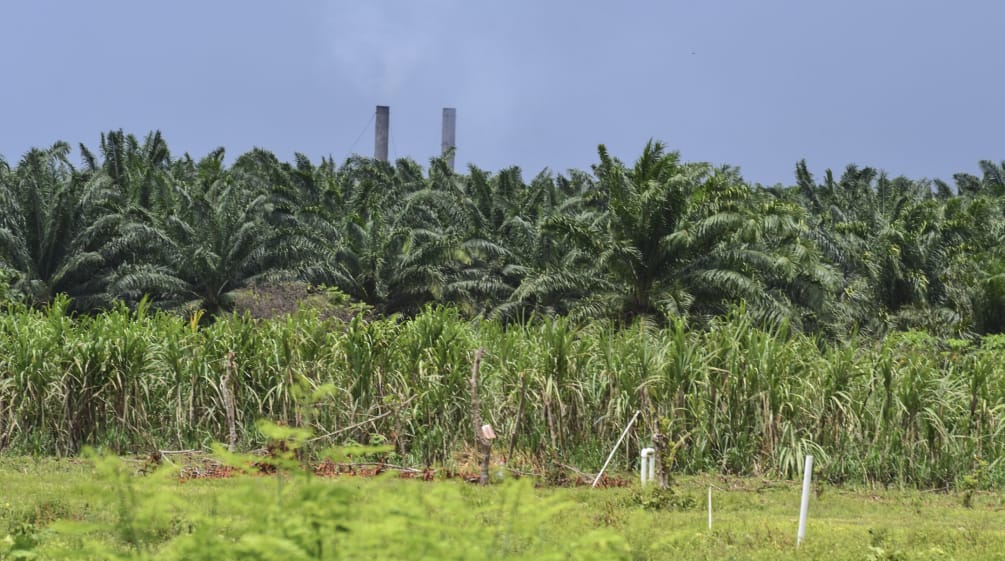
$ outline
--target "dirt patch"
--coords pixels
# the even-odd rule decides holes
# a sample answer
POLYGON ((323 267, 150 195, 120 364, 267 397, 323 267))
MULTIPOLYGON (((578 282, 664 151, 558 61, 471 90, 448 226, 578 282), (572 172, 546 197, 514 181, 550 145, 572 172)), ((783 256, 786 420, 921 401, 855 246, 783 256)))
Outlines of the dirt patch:
POLYGON ((363 304, 351 303, 347 296, 337 291, 300 282, 286 282, 269 285, 258 285, 232 292, 233 308, 237 314, 242 315, 246 313, 255 319, 272 319, 294 314, 303 309, 312 310, 322 319, 334 319, 347 322, 360 313, 372 315, 371 311, 363 304))
MULTIPOLYGON (((443 469, 436 469, 428 467, 419 469, 378 462, 343 463, 327 460, 309 466, 314 476, 329 478, 346 477, 375 477, 391 473, 401 479, 409 479, 425 481, 444 480, 460 480, 476 484, 479 480, 478 472, 443 469)), ((256 476, 271 476, 277 473, 277 467, 267 459, 251 463, 246 469, 238 468, 222 464, 210 458, 198 458, 192 457, 179 469, 179 481, 184 482, 193 480, 220 479, 230 478, 244 473, 256 476)), ((516 479, 523 477, 531 477, 536 480, 537 486, 558 487, 584 487, 592 485, 594 479, 580 474, 569 474, 556 477, 556 473, 542 474, 512 470, 506 470, 506 476, 516 479)), ((597 483, 598 488, 626 487, 630 484, 627 479, 605 475, 597 483)))

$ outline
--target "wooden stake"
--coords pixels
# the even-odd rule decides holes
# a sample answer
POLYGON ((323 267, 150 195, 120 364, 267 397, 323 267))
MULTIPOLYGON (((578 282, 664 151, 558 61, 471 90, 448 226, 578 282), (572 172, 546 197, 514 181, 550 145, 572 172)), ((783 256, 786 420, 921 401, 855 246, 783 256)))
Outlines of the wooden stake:
POLYGON ((480 411, 480 407, 478 393, 478 380, 481 360, 484 354, 484 349, 480 348, 475 351, 470 381, 471 389, 471 415, 474 433, 476 442, 482 454, 481 467, 479 482, 482 485, 487 485, 489 481, 489 467, 492 441, 484 434, 480 411))
POLYGON ((520 425, 521 419, 523 415, 527 382, 527 377, 526 373, 521 373, 521 385, 516 417, 513 428, 513 433, 511 436, 510 444, 508 454, 504 461, 511 462, 514 452, 520 425))
POLYGON ((229 433, 228 448, 230 452, 235 452, 237 445, 237 438, 235 397, 230 387, 232 379, 236 370, 235 353, 231 351, 227 353, 225 363, 225 374, 221 381, 221 394, 224 404, 229 433))
POLYGON ((0 452, 6 447, 7 435, 5 428, 6 408, 6 404, 4 398, 0 396, 0 452))

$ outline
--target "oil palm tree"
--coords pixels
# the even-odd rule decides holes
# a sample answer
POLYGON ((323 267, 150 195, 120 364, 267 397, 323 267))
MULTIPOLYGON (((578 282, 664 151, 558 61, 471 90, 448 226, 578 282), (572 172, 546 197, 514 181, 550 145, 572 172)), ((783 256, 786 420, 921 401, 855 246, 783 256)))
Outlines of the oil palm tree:
POLYGON ((442 298, 449 271, 444 264, 450 261, 457 243, 455 237, 440 230, 437 218, 420 193, 427 189, 422 169, 410 160, 402 159, 392 164, 357 157, 349 159, 338 171, 329 163, 315 168, 302 158, 294 169, 287 168, 291 180, 280 197, 297 227, 310 255, 301 271, 302 278, 310 282, 332 286, 384 313, 417 312, 423 304, 442 298))
POLYGON ((681 161, 678 152, 667 152, 662 143, 650 141, 632 168, 610 156, 602 145, 599 150, 600 162, 595 168, 597 191, 592 196, 600 210, 585 212, 553 221, 551 229, 594 259, 593 274, 604 279, 608 285, 584 304, 629 319, 639 316, 682 316, 703 317, 720 313, 744 299, 750 309, 766 317, 790 314, 791 308, 786 291, 771 291, 772 281, 783 285, 793 282, 823 287, 814 258, 797 231, 802 227, 796 207, 774 202, 744 183, 735 169, 681 161), (802 255, 797 261, 785 257, 780 244, 800 244, 805 251, 790 250, 790 256, 802 255))
POLYGON ((171 205, 169 199, 173 185, 171 174, 171 156, 166 142, 159 131, 150 132, 141 143, 133 134, 126 134, 120 129, 101 134, 99 150, 101 160, 84 145, 80 146, 86 169, 106 183, 108 188, 117 194, 116 206, 125 213, 169 211, 171 205))
POLYGON ((570 243, 569 233, 585 235, 582 241, 603 235, 597 223, 604 217, 598 210, 596 182, 592 175, 572 169, 567 175, 539 174, 529 186, 518 215, 511 219, 518 227, 512 229, 514 243, 512 253, 517 262, 509 267, 519 282, 508 299, 497 304, 490 315, 503 319, 526 318, 534 314, 553 316, 570 314, 591 315, 604 312, 581 304, 593 293, 612 289, 612 285, 601 275, 594 274, 596 259, 590 243, 570 243))
POLYGON ((104 289, 110 272, 109 258, 114 252, 121 224, 116 214, 104 212, 105 204, 110 194, 93 181, 93 174, 78 171, 69 161, 70 147, 65 143, 59 142, 46 150, 34 149, 26 154, 15 169, 0 173, 0 261, 13 277, 12 290, 33 306, 47 306, 57 294, 64 293, 72 298, 72 308, 79 311, 91 310, 109 303, 104 289))
POLYGON ((201 160, 193 169, 179 175, 192 177, 195 181, 185 186, 171 213, 156 214, 150 223, 133 223, 129 232, 145 239, 151 252, 144 258, 125 265, 117 274, 111 289, 119 296, 134 300, 148 293, 164 305, 196 300, 209 314, 218 314, 231 308, 230 292, 256 282, 281 278, 294 268, 304 248, 298 239, 280 236, 267 219, 271 209, 268 193, 255 188, 253 179, 226 168, 223 163, 224 152, 220 150, 201 160))
POLYGON ((839 180, 828 170, 822 183, 816 184, 803 161, 797 164, 797 189, 812 217, 814 230, 821 247, 841 272, 842 280, 834 315, 838 330, 843 331, 854 325, 870 330, 882 331, 891 327, 904 326, 924 316, 940 315, 938 322, 958 322, 960 318, 944 305, 948 297, 944 275, 955 237, 945 226, 944 207, 928 183, 901 178, 890 179, 876 169, 848 166, 839 180))

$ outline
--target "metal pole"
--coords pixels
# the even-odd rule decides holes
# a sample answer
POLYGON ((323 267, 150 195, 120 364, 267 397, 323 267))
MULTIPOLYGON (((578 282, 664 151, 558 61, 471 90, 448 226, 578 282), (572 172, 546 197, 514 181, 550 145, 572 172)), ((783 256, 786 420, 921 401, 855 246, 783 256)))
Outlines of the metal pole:
POLYGON ((597 475, 591 486, 591 488, 596 486, 603 474, 616 452, 621 443, 641 412, 637 411, 622 433, 600 471, 597 475))
POLYGON ((801 544, 805 537, 806 525, 808 510, 808 506, 811 484, 812 476, 813 456, 807 455, 805 461, 804 473, 799 522, 797 536, 797 547, 801 544))
POLYGON ((389 106, 385 106, 377 105, 376 110, 375 141, 374 158, 379 161, 388 162, 389 118, 389 106))
POLYGON ((712 528, 713 519, 712 506, 712 488, 713 487, 709 486, 708 491, 708 528, 711 532, 712 528))
POLYGON ((449 168, 454 170, 454 152, 456 148, 456 108, 443 108, 442 117, 441 155, 446 158, 449 168))

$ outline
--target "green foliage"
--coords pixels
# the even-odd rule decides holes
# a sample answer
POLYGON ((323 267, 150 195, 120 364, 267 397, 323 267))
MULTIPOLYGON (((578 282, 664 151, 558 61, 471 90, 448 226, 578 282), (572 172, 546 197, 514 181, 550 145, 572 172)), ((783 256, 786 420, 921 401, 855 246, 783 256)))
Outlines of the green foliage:
MULTIPOLYGON (((196 492, 207 499, 202 503, 183 500, 174 470, 164 469, 141 479, 118 458, 92 455, 97 477, 90 486, 78 489, 102 512, 115 513, 106 523, 61 521, 52 525, 53 533, 43 539, 33 525, 18 525, 4 543, 0 559, 15 559, 42 553, 60 558, 169 559, 199 560, 234 559, 570 559, 575 560, 628 559, 625 541, 613 532, 597 529, 574 536, 565 532, 560 540, 545 530, 555 520, 574 506, 565 500, 538 497, 528 482, 504 484, 491 496, 473 496, 455 483, 417 484, 381 478, 364 484, 317 479, 295 462, 295 452, 309 440, 310 432, 260 423, 259 428, 271 438, 289 443, 289 454, 273 460, 280 471, 265 483, 258 477, 241 476, 216 487, 201 486, 196 492)), ((222 453, 223 460, 244 468, 260 461, 257 457, 222 453)), ((342 451, 333 454, 344 461, 342 451)))
POLYGON ((962 507, 959 494, 844 487, 811 499, 807 540, 795 547, 799 484, 755 479, 681 477, 680 495, 702 497, 697 507, 646 509, 636 502, 637 489, 548 489, 517 483, 481 487, 449 482, 428 483, 381 478, 320 479, 292 471, 283 476, 253 476, 180 483, 168 472, 139 476, 129 460, 94 458, 95 465, 21 459, 0 462, 5 504, 0 503, 0 559, 262 559, 280 556, 302 559, 819 559, 847 560, 878 559, 969 560, 997 558, 1005 544, 1001 498, 991 494, 972 508, 962 507), (708 530, 703 497, 709 484, 715 484, 713 529, 708 530))
POLYGON ((508 466, 522 469, 557 461, 596 471, 635 410, 646 412, 614 467, 628 470, 654 430, 668 437, 666 463, 674 473, 718 472, 798 478, 804 454, 815 455, 820 476, 832 483, 863 482, 943 488, 963 484, 959 476, 975 470, 978 458, 989 458, 982 481, 989 485, 1005 481, 1005 451, 1001 438, 1005 393, 1004 345, 993 335, 973 343, 958 339, 941 340, 914 330, 874 344, 863 338, 835 345, 784 329, 759 329, 743 310, 711 323, 707 330, 687 330, 681 321, 664 328, 642 321, 626 329, 600 323, 581 326, 564 317, 508 326, 487 320, 466 321, 455 308, 431 307, 409 320, 323 319, 308 311, 271 321, 229 316, 199 328, 199 313, 187 319, 139 305, 134 311, 123 306, 92 316, 71 317, 65 297, 43 311, 14 307, 0 319, 0 448, 17 453, 73 455, 87 444, 118 452, 202 448, 230 433, 224 382, 232 395, 238 449, 266 447, 271 435, 252 419, 266 418, 296 430, 309 429, 318 435, 307 452, 348 443, 386 445, 392 461, 415 465, 454 465, 472 443, 468 380, 472 349, 485 348, 480 388, 483 417, 495 427, 508 466), (233 371, 228 375, 228 353, 233 353, 233 371))
POLYGON ((958 175, 955 185, 888 177, 876 169, 849 166, 838 178, 828 170, 818 182, 800 162, 794 187, 763 188, 747 184, 735 168, 688 161, 654 140, 630 166, 601 150, 593 173, 541 174, 526 183, 519 169, 454 171, 438 158, 425 169, 408 159, 389 163, 360 158, 315 164, 299 153, 289 164, 258 148, 227 164, 221 148, 200 159, 173 158, 159 132, 141 139, 112 130, 94 153, 81 146, 84 166, 73 166, 66 143, 29 152, 13 167, 0 159, 0 299, 7 314, 0 316, 0 449, 70 456, 89 444, 116 451, 204 447, 235 429, 239 449, 262 445, 267 437, 250 420, 264 418, 317 432, 318 444, 389 444, 394 461, 451 465, 470 443, 465 378, 472 348, 485 348, 483 412, 520 462, 537 465, 562 460, 595 467, 634 411, 644 410, 644 432, 628 437, 628 459, 663 418, 675 443, 675 470, 796 476, 804 454, 814 452, 826 480, 946 487, 963 484, 979 458, 990 459, 981 481, 1003 482, 1002 410, 1005 399, 999 334, 1005 318, 1003 164, 981 161, 981 176, 958 175), (293 279, 328 286, 356 317, 350 321, 324 320, 308 309, 263 322, 228 315, 236 288, 293 279), (335 388, 315 403, 304 398, 323 388, 335 388))
POLYGON ((122 242, 118 235, 120 217, 105 207, 110 194, 93 175, 78 171, 69 161, 70 147, 64 143, 57 143, 47 150, 34 149, 28 152, 13 171, 0 173, 0 266, 12 279, 11 290, 28 304, 37 307, 48 306, 59 293, 72 295, 74 308, 86 310, 102 305, 108 301, 105 289, 113 258, 122 242))
POLYGON ((659 486, 651 485, 636 491, 632 497, 633 502, 642 508, 648 510, 689 510, 697 507, 697 502, 694 497, 682 494, 679 489, 672 487, 663 488, 659 486))
POLYGON ((382 314, 414 314, 431 303, 454 305, 469 317, 487 316, 512 323, 540 315, 630 321, 641 316, 664 325, 679 317, 698 327, 742 304, 758 325, 780 326, 837 338, 850 331, 880 336, 891 331, 918 328, 949 337, 1002 331, 1001 241, 1005 233, 1003 166, 982 160, 982 177, 958 174, 956 190, 944 183, 892 178, 875 169, 849 166, 838 179, 829 170, 818 184, 803 161, 797 165, 795 186, 767 188, 747 184, 735 168, 689 161, 651 140, 632 166, 615 159, 601 146, 592 174, 573 170, 562 176, 543 172, 527 183, 517 167, 492 173, 473 167, 460 174, 437 158, 425 170, 410 159, 389 163, 354 157, 339 166, 327 158, 316 164, 300 153, 287 163, 266 150, 254 149, 226 166, 222 147, 200 159, 174 158, 159 131, 139 139, 120 130, 102 134, 96 153, 81 145, 83 168, 71 166, 66 143, 28 153, 14 168, 0 160, 0 269, 11 273, 12 293, 33 307, 46 306, 59 293, 69 294, 73 310, 90 312, 122 300, 133 306, 146 295, 155 307, 200 306, 208 312, 207 321, 232 309, 232 291, 253 284, 292 280, 331 286, 382 314))
POLYGON ((980 458, 975 458, 975 464, 970 472, 962 476, 961 481, 958 486, 963 492, 963 506, 967 508, 973 508, 973 501, 976 491, 985 487, 988 485, 988 463, 980 458))
POLYGON ((221 152, 199 163, 182 167, 179 174, 190 176, 191 182, 159 213, 147 214, 148 218, 130 225, 128 229, 153 250, 150 254, 130 259, 119 268, 111 290, 120 297, 135 300, 149 293, 165 303, 179 304, 195 299, 209 314, 218 314, 231 309, 230 291, 260 280, 281 278, 287 268, 296 264, 303 252, 299 238, 292 231, 281 239, 278 231, 266 220, 272 209, 267 194, 255 185, 260 178, 248 175, 240 168, 228 171, 223 168, 221 152))

